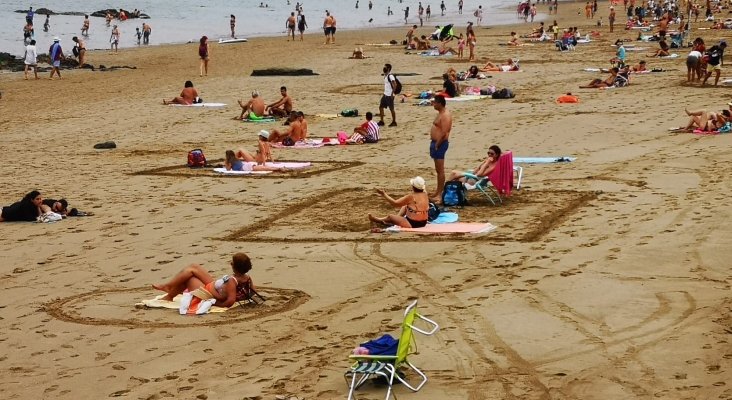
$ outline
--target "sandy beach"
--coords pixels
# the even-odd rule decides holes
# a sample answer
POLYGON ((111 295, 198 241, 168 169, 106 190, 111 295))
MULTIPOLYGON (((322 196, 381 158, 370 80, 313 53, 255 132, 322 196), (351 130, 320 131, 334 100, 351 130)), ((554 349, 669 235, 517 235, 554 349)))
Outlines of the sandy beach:
MULTIPOLYGON (((677 59, 649 59, 629 51, 630 63, 646 58, 650 67, 667 71, 634 76, 629 87, 607 90, 577 88, 607 74, 583 72, 583 68, 608 68, 615 40, 637 36, 617 26, 615 34, 576 13, 583 1, 560 6, 559 24, 602 34, 571 52, 558 52, 551 42, 516 48, 503 47, 513 29, 523 35, 539 23, 476 29, 478 64, 518 57, 523 72, 497 73, 476 85, 512 88, 515 99, 447 103, 455 118, 445 169, 474 168, 493 143, 519 157, 576 156, 572 163, 525 164, 522 186, 501 206, 492 206, 471 191, 472 206, 457 210, 462 222, 490 222, 499 228, 487 234, 452 236, 371 233, 366 214, 394 212, 373 190, 381 187, 394 196, 408 193, 410 177, 423 176, 431 189, 437 179, 427 150, 434 108, 413 106, 413 99, 397 104, 398 127, 383 127, 380 144, 357 146, 330 146, 308 150, 274 149, 275 159, 313 162, 310 169, 259 176, 230 177, 184 167, 189 149, 201 148, 212 163, 220 163, 226 149, 255 149, 259 129, 283 128, 281 122, 257 124, 231 120, 240 110, 236 102, 257 89, 268 103, 279 99, 279 86, 286 85, 298 109, 307 113, 311 137, 333 137, 338 130, 352 131, 363 118, 325 118, 347 108, 376 112, 383 87, 382 67, 388 61, 399 74, 406 93, 441 88, 441 74, 449 67, 466 70, 472 61, 405 54, 403 46, 371 46, 403 38, 407 28, 338 32, 335 45, 324 45, 321 34, 306 35, 304 42, 287 42, 285 37, 252 39, 246 44, 212 45, 209 76, 198 77, 197 44, 87 53, 88 63, 137 67, 112 71, 62 70, 63 80, 23 80, 23 73, 0 73, 1 204, 9 205, 34 189, 96 215, 48 224, 0 223, 1 343, 0 368, 5 399, 208 399, 346 399, 348 388, 343 378, 352 348, 383 333, 398 334, 403 308, 417 298, 421 313, 441 324, 435 337, 417 337, 419 353, 409 357, 430 379, 418 394, 395 385, 396 396, 405 399, 732 399, 732 274, 726 257, 731 257, 732 134, 705 136, 668 131, 687 122, 684 108, 722 110, 730 100, 729 87, 702 87, 686 84, 686 48, 676 49, 677 59), (189 263, 200 263, 216 277, 228 272, 231 255, 239 250, 251 255, 254 267, 250 274, 268 301, 199 317, 181 316, 175 311, 134 306, 159 294, 150 285, 167 279, 189 263), (175 97, 190 79, 206 101, 227 103, 221 110, 162 106, 162 99, 175 97), (250 77, 253 69, 272 67, 310 68, 320 75, 297 77, 250 77), (570 91, 580 97, 580 104, 555 104, 555 98, 570 91), (111 140, 119 146, 113 150, 94 150, 93 144, 111 140), (348 59, 356 45, 364 48, 367 60, 348 59)), ((369 384, 357 393, 359 399, 382 399, 386 389, 369 384)), ((727 32, 693 30, 691 37, 702 36, 710 47, 727 32)), ((599 15, 607 19, 607 3, 602 2, 599 15)), ((726 65, 721 78, 732 76, 726 65)))

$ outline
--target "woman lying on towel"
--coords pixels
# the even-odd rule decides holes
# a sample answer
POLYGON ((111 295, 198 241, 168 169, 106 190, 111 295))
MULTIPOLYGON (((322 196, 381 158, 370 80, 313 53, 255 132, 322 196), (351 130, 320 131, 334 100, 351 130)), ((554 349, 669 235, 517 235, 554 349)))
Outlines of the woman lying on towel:
POLYGON ((243 148, 236 151, 235 155, 237 159, 249 162, 255 162, 259 165, 263 165, 267 162, 274 162, 269 141, 270 133, 265 130, 260 130, 258 137, 258 147, 255 155, 253 156, 243 148))
MULTIPOLYGON (((496 166, 502 150, 496 145, 493 145, 489 147, 486 159, 477 167, 471 171, 467 171, 467 173, 480 177, 484 177, 489 175, 493 171, 496 166)), ((473 179, 469 179, 465 177, 466 172, 456 170, 453 170, 448 178, 448 181, 454 180, 458 180, 465 183, 474 185, 476 183, 473 179)))
POLYGON ((729 110, 724 110, 720 113, 712 112, 708 112, 705 110, 691 111, 685 110, 686 114, 690 117, 689 123, 684 127, 677 129, 687 132, 692 132, 697 129, 709 132, 717 131, 729 121, 731 120, 731 115, 729 110))
POLYGON ((198 289, 203 289, 211 294, 216 300, 215 305, 219 307, 230 307, 237 301, 246 300, 249 296, 250 290, 255 288, 251 279, 247 274, 252 268, 251 259, 244 253, 237 253, 232 256, 231 266, 233 274, 223 276, 216 280, 201 266, 197 264, 193 264, 183 269, 167 283, 161 284, 152 284, 153 288, 167 293, 163 300, 171 301, 178 295, 186 291, 192 292, 198 289))
POLYGON ((429 205, 429 198, 426 192, 426 187, 424 179, 418 176, 410 180, 412 189, 412 193, 404 196, 398 199, 394 199, 381 189, 375 191, 393 206, 401 207, 397 215, 390 214, 385 217, 381 218, 374 217, 371 213, 367 215, 371 222, 384 225, 395 225, 406 228, 418 228, 423 227, 427 224, 429 205))
POLYGON ((479 70, 487 72, 504 72, 519 71, 519 65, 511 59, 508 59, 506 63, 498 65, 491 62, 487 62, 484 67, 479 70))
POLYGON ((236 154, 233 150, 227 150, 225 154, 225 160, 224 165, 227 171, 284 171, 287 169, 280 167, 275 167, 264 165, 252 165, 251 162, 259 162, 253 156, 241 148, 236 154), (238 152, 241 156, 241 158, 236 157, 238 152))
POLYGON ((602 80, 598 78, 592 80, 588 85, 580 86, 580 88, 597 88, 610 87, 614 86, 619 70, 616 66, 610 69, 610 76, 606 80, 602 80))

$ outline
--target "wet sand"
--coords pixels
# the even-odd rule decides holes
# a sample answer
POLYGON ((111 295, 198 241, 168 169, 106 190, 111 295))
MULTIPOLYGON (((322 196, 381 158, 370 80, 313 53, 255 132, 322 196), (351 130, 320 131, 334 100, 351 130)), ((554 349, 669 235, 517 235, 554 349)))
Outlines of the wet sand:
MULTIPOLYGON (((307 113, 312 137, 352 131, 362 118, 322 118, 348 108, 378 112, 384 62, 417 75, 400 77, 406 93, 439 88, 445 68, 468 69, 468 61, 406 54, 401 46, 362 46, 369 59, 348 60, 356 43, 382 43, 403 38, 406 29, 337 33, 337 44, 324 46, 320 35, 308 35, 303 43, 268 37, 234 45, 212 44, 209 77, 199 77, 196 44, 87 54, 92 65, 134 65, 138 69, 103 72, 62 71, 63 80, 24 81, 21 74, 0 74, 0 108, 2 204, 11 204, 33 188, 97 215, 49 224, 2 223, 0 231, 2 305, 0 339, 7 350, 0 360, 5 398, 274 399, 277 395, 311 399, 346 398, 347 388, 342 377, 351 348, 382 333, 398 334, 401 312, 411 299, 418 299, 421 312, 441 324, 435 337, 417 337, 420 352, 410 359, 431 378, 418 395, 396 387, 399 398, 444 399, 721 399, 732 397, 729 381, 732 367, 729 249, 732 135, 702 136, 667 131, 686 122, 683 108, 723 109, 730 98, 727 88, 701 88, 685 84, 685 49, 676 49, 679 59, 649 60, 649 66, 671 70, 633 77, 630 87, 610 90, 578 89, 579 85, 607 75, 580 71, 588 67, 607 67, 616 38, 635 38, 636 32, 607 33, 572 52, 559 53, 550 43, 511 49, 502 45, 511 29, 528 32, 529 25, 477 29, 479 63, 519 57, 524 72, 498 74, 477 84, 513 88, 516 99, 447 103, 456 118, 445 165, 448 170, 475 167, 492 143, 519 156, 575 156, 573 163, 524 165, 524 183, 503 206, 492 206, 471 192, 472 206, 458 211, 463 222, 490 222, 499 228, 486 235, 449 237, 370 233, 366 214, 392 211, 372 190, 382 187, 395 196, 407 192, 409 178, 421 174, 432 188, 436 178, 427 150, 434 109, 398 103, 398 127, 382 129, 382 141, 376 145, 326 147, 312 150, 273 150, 277 160, 313 161, 312 169, 257 177, 224 177, 183 167, 188 150, 200 147, 215 165, 229 148, 255 149, 259 129, 281 128, 280 123, 246 124, 230 119, 240 113, 236 102, 257 88, 268 103, 277 100, 280 85, 287 85, 297 108, 307 113), (201 263, 215 275, 227 273, 230 255, 246 251, 254 261, 253 278, 269 301, 203 317, 182 317, 172 310, 136 308, 133 304, 158 294, 150 285, 164 280, 189 263, 201 263), (224 109, 188 109, 162 106, 162 99, 175 97, 190 78, 206 101, 228 103, 224 109), (249 77, 253 68, 312 68, 319 77, 249 77), (553 99, 569 91, 580 96, 580 104, 556 105, 553 99), (93 150, 94 143, 115 140, 116 150, 93 150)), ((575 12, 581 3, 561 7, 560 25, 578 26, 583 33, 596 27, 575 12)), ((384 390, 369 385, 359 392, 362 399, 383 398, 384 390)), ((711 45, 726 32, 696 31, 711 45)), ((641 59, 629 51, 630 62, 641 59)))

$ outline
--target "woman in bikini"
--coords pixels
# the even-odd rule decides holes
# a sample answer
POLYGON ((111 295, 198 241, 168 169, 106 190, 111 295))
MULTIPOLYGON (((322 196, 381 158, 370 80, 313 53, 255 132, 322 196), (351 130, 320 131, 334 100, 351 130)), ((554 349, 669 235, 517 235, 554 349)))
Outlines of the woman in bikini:
POLYGON ((697 129, 703 131, 712 132, 717 130, 730 120, 730 114, 729 110, 723 110, 722 113, 708 112, 705 110, 691 111, 685 110, 686 113, 690 118, 689 122, 686 127, 680 128, 678 130, 689 132, 692 132, 697 129))
POLYGON ((209 47, 208 40, 207 36, 203 36, 200 40, 198 53, 201 61, 200 64, 200 77, 204 76, 204 72, 207 77, 208 70, 209 54, 209 47))
POLYGON ((505 64, 495 64, 491 62, 487 62, 484 67, 479 70, 487 72, 504 72, 519 71, 519 65, 512 60, 513 59, 508 59, 505 64))
POLYGON ((588 85, 580 86, 578 87, 582 88, 596 88, 611 87, 615 84, 616 78, 620 70, 616 67, 610 68, 610 76, 606 80, 602 80, 598 78, 594 79, 588 85))
POLYGON ((152 284, 153 288, 167 293, 163 300, 171 301, 186 290, 190 292, 202 288, 209 292, 216 300, 216 305, 220 307, 230 307, 237 301, 247 300, 250 290, 255 288, 251 279, 247 274, 252 268, 251 259, 244 253, 237 253, 233 255, 231 263, 232 275, 225 275, 216 280, 200 265, 193 264, 183 269, 167 283, 161 284, 152 284))
MULTIPOLYGON (((486 158, 476 169, 467 172, 478 177, 483 177, 487 176, 495 169, 501 154, 501 150, 496 144, 489 147, 486 158)), ((455 170, 453 170, 448 178, 448 181, 457 180, 461 181, 461 182, 474 185, 476 182, 472 179, 470 179, 465 176, 466 172, 455 170)))
POLYGON ((381 218, 374 217, 371 213, 367 216, 371 222, 384 225, 395 225, 406 228, 418 228, 423 227, 427 224, 429 205, 429 198, 426 192, 426 187, 424 179, 418 176, 410 180, 411 187, 413 192, 398 199, 394 199, 381 189, 375 191, 393 206, 400 207, 399 213, 395 215, 391 214, 381 218))
POLYGON ((224 165, 227 171, 287 171, 287 168, 269 166, 265 165, 252 165, 251 163, 262 161, 264 164, 264 160, 258 153, 257 157, 253 156, 245 150, 239 149, 236 153, 232 150, 227 150, 225 153, 225 160, 224 165))

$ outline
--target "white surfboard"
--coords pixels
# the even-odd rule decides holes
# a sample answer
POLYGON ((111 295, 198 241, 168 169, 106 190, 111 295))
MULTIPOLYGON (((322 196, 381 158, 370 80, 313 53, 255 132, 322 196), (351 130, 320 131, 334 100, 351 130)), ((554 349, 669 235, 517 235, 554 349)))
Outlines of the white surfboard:
POLYGON ((225 44, 238 43, 247 42, 247 40, 246 38, 242 38, 226 39, 220 38, 218 42, 220 44, 225 44))

